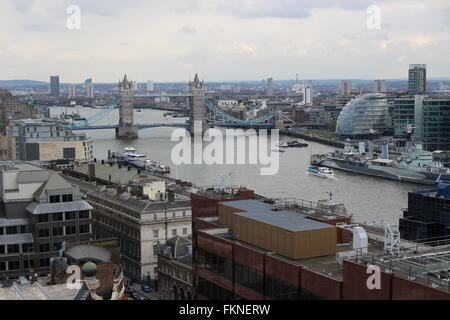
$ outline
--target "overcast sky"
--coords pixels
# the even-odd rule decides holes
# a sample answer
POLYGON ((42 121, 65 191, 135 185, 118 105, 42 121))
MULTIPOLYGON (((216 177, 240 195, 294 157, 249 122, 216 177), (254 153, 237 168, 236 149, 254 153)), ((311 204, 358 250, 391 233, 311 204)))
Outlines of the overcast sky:
POLYGON ((409 63, 426 63, 429 77, 450 77, 450 0, 381 0, 377 1, 355 0, 175 0, 0 0, 0 80, 25 79, 48 81, 50 74, 59 74, 62 82, 81 82, 91 77, 97 82, 116 82, 126 71, 134 80, 175 81, 186 81, 198 72, 200 77, 208 81, 255 80, 271 77, 275 79, 294 79, 297 71, 302 79, 331 79, 362 78, 371 79, 406 78, 409 63), (81 30, 67 29, 67 8, 73 4, 81 8, 81 30), (367 20, 373 17, 366 11, 371 4, 379 7, 381 15, 381 29, 367 28, 367 20))

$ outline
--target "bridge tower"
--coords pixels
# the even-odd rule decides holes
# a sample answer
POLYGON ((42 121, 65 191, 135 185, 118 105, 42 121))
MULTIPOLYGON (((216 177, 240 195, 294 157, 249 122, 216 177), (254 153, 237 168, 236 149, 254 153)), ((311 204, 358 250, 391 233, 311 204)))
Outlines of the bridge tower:
POLYGON ((138 139, 138 128, 134 124, 134 92, 132 82, 127 80, 126 74, 123 81, 119 81, 119 93, 121 100, 119 108, 119 127, 116 128, 116 138, 121 139, 138 139))
POLYGON ((189 99, 190 111, 190 131, 191 135, 199 134, 203 135, 208 128, 205 119, 205 91, 204 83, 199 81, 198 75, 196 73, 194 80, 189 83, 189 90, 192 95, 189 99))

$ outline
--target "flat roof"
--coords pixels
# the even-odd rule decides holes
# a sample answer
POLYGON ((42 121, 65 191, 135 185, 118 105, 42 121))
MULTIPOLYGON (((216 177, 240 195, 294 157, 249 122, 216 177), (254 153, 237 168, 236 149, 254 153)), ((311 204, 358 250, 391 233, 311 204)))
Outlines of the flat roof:
POLYGON ((241 200, 237 201, 232 201, 224 203, 224 205, 245 211, 234 213, 237 215, 261 222, 294 232, 312 230, 331 228, 337 228, 334 226, 309 219, 304 215, 293 211, 281 210, 273 211, 274 207, 270 204, 265 203, 257 200, 241 200))

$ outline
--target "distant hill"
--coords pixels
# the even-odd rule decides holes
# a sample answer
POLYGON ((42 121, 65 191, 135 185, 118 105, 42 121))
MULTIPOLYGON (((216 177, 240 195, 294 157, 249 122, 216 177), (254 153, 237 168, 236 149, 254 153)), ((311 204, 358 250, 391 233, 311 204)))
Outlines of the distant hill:
POLYGON ((21 87, 28 87, 45 86, 50 85, 46 82, 29 80, 0 80, 0 88, 4 88, 21 87))

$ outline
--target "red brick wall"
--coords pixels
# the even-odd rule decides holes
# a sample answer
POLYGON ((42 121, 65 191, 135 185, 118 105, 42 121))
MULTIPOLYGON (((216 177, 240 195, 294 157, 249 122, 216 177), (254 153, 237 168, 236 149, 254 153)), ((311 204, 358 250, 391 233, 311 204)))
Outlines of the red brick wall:
POLYGON ((323 275, 309 270, 302 267, 301 272, 301 287, 308 292, 323 298, 331 300, 342 300, 342 281, 337 280, 323 275))
POLYGON ((381 272, 381 289, 377 289, 369 290, 367 286, 367 280, 372 274, 366 274, 367 270, 366 266, 357 264, 349 261, 344 260, 343 269, 343 300, 391 300, 391 279, 392 275, 387 273, 381 272))
POLYGON ((263 272, 264 270, 264 254, 257 251, 252 250, 246 247, 242 246, 238 244, 234 244, 234 259, 235 263, 239 263, 239 264, 250 267, 263 272))
POLYGON ((240 284, 235 283, 235 293, 248 300, 264 300, 264 295, 263 295, 248 288, 244 286, 238 285, 240 284))
POLYGON ((232 292, 233 290, 233 283, 223 277, 216 275, 218 274, 213 273, 201 268, 198 268, 198 276, 204 279, 214 283, 221 286, 226 289, 232 292))
POLYGON ((392 299, 397 300, 450 300, 450 293, 443 292, 415 282, 413 282, 395 275, 394 274, 392 282, 393 289, 392 290, 392 299))
POLYGON ((301 271, 301 267, 269 255, 265 255, 264 260, 265 258, 265 271, 267 275, 286 282, 296 286, 300 287, 301 279, 300 273, 301 271))
POLYGON ((197 239, 197 247, 206 250, 210 252, 231 260, 233 259, 233 243, 224 239, 219 238, 201 231, 199 231, 197 239))

